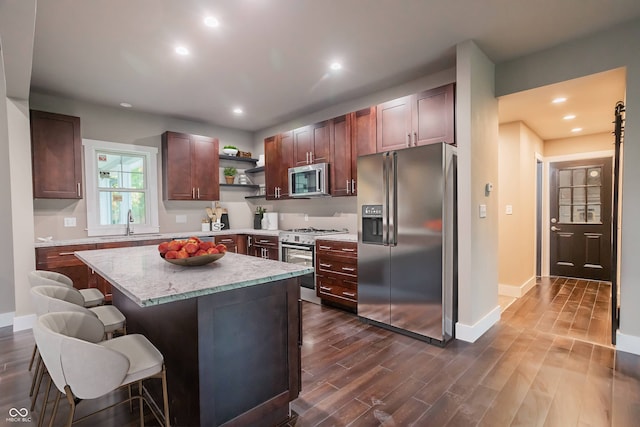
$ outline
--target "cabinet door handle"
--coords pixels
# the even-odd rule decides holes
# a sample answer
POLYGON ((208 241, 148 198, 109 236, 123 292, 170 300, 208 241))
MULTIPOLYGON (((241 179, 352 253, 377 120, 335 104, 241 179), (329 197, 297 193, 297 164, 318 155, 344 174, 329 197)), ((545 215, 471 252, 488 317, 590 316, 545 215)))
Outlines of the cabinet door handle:
POLYGON ((350 181, 348 180, 346 180, 346 193, 349 194, 350 194, 350 181))
POLYGON ((74 252, 61 252, 57 254, 60 256, 65 256, 74 255, 74 252))
POLYGON ((354 194, 355 194, 356 190, 356 183, 355 179, 352 179, 351 182, 351 193, 354 194))
POLYGON ((192 199, 195 199, 195 188, 192 188, 192 199))
POLYGON ((200 199, 200 190, 198 186, 197 191, 197 199, 200 199))
POLYGON ((332 266, 332 264, 320 263, 319 265, 322 267, 327 268, 331 268, 332 266))
POLYGON ((343 291, 342 294, 349 297, 354 298, 355 298, 356 294, 355 293, 347 292, 343 291))
POLYGON ((259 243, 271 243, 270 240, 266 240, 262 239, 257 242, 259 243))
POLYGON ((314 163, 314 153, 312 152, 308 153, 310 154, 310 163, 314 163))
POLYGON ((309 152, 307 152, 305 153, 306 157, 305 163, 308 164, 309 164, 309 152))
POLYGON ((325 246, 321 245, 320 244, 319 249, 326 250, 331 250, 331 247, 329 246, 325 246))
POLYGON ((417 132, 414 132, 414 146, 417 146, 417 132))
POLYGON ((342 267, 343 272, 344 271, 353 272, 355 271, 355 268, 349 267, 342 267))
POLYGON ((320 286, 320 289, 323 291, 327 292, 331 292, 332 290, 332 288, 323 286, 320 286))
POLYGON ((411 135, 409 134, 407 134, 407 147, 411 147, 411 135))
POLYGON ((77 194, 79 198, 81 195, 81 186, 80 182, 77 182, 77 194))
POLYGON ((347 252, 355 252, 356 249, 350 248, 343 248, 340 250, 347 252))

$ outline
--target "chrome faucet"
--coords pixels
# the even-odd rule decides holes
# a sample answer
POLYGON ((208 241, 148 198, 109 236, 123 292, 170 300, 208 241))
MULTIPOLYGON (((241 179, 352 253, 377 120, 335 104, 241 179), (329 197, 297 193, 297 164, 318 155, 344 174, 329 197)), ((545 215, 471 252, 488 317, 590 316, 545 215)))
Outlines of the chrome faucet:
POLYGON ((134 221, 131 208, 130 210, 129 208, 127 215, 126 234, 128 236, 133 234, 134 232, 131 226, 131 225, 134 221))

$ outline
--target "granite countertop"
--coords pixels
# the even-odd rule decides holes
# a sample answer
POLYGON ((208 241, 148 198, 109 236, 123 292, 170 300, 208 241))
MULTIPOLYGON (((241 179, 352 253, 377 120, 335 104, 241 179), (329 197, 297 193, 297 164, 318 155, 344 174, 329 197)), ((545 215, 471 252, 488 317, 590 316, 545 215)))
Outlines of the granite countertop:
POLYGON ((353 233, 349 233, 345 234, 335 234, 323 235, 316 238, 316 240, 329 240, 336 241, 353 242, 357 242, 358 240, 357 234, 353 233))
POLYGON ((47 241, 48 242, 34 242, 34 248, 72 245, 91 244, 114 242, 123 242, 130 241, 164 239, 169 240, 177 238, 187 238, 191 236, 203 237, 222 236, 234 234, 250 234, 259 235, 278 236, 281 230, 259 230, 247 228, 241 229, 232 229, 220 231, 206 231, 182 232, 164 233, 142 234, 135 234, 128 236, 123 235, 119 236, 115 235, 111 236, 98 236, 85 238, 47 241))
POLYGON ((111 249, 103 249, 75 252, 76 256, 108 281, 113 286, 126 295, 141 307, 166 303, 239 288, 263 284, 274 281, 300 276, 313 272, 313 268, 229 252, 222 258, 208 265, 195 267, 184 267, 171 264, 163 260, 154 245, 111 249))

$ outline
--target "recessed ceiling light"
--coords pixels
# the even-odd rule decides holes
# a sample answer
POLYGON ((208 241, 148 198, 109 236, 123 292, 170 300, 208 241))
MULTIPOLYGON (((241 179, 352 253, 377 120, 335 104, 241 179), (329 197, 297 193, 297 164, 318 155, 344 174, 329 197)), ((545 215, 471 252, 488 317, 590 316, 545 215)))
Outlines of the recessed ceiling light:
POLYGON ((175 48, 175 52, 180 55, 184 56, 189 54, 189 50, 185 47, 183 46, 179 46, 175 48))
POLYGON ((556 104, 565 102, 568 99, 565 97, 559 97, 552 100, 552 103, 556 104))
POLYGON ((330 65, 330 69, 334 71, 336 71, 342 69, 342 64, 339 62, 332 62, 330 65))
POLYGON ((119 104, 122 107, 127 108, 131 108, 132 106, 132 104, 125 102, 123 102, 119 104))
POLYGON ((233 109, 232 112, 237 115, 243 114, 243 112, 242 108, 238 107, 237 107, 233 109))
POLYGON ((206 16, 204 20, 205 25, 206 25, 213 28, 218 27, 220 24, 217 18, 216 18, 212 16, 206 16))
POLYGON ((571 129, 571 132, 579 132, 583 130, 582 128, 578 127, 571 129))
POLYGON ((571 120, 577 117, 575 116, 577 115, 571 114, 567 115, 566 115, 562 118, 565 120, 571 120))

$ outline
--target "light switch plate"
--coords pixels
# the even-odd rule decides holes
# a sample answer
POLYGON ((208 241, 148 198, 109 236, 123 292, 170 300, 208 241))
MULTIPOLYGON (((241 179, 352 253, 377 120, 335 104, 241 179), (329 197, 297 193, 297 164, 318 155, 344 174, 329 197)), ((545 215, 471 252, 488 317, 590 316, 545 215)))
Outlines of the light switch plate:
POLYGON ((64 220, 64 227, 76 227, 76 217, 65 217, 64 220))
POLYGON ((486 204, 480 204, 479 207, 479 217, 482 218, 486 218, 487 214, 487 208, 486 204))
POLYGON ((514 214, 513 213, 513 209, 512 205, 506 205, 505 210, 505 214, 510 215, 514 214))

